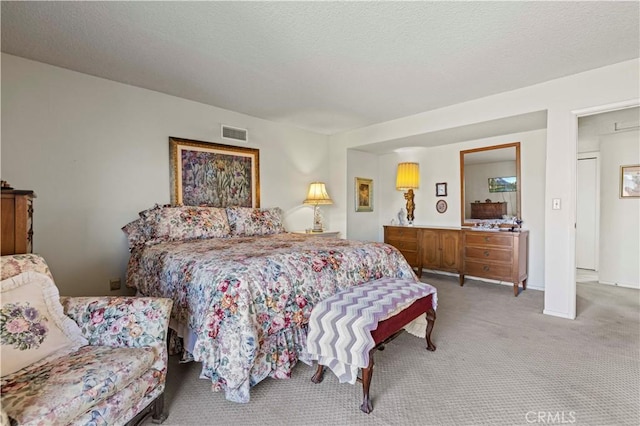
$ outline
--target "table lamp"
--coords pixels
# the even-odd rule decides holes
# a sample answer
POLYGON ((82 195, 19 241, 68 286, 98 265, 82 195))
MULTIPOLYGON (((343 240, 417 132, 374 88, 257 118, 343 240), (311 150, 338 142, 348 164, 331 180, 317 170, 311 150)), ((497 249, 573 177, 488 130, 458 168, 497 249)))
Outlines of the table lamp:
POLYGON ((413 225, 415 205, 414 200, 414 194, 413 189, 419 189, 419 164, 411 162, 398 163, 397 171, 396 186, 396 190, 407 191, 403 196, 407 200, 406 205, 408 225, 411 226, 413 225))
POLYGON ((333 203, 326 190, 325 184, 321 182, 312 182, 309 187, 307 198, 304 200, 303 204, 314 206, 314 224, 312 232, 323 232, 321 216, 320 217, 319 205, 328 205, 333 203))

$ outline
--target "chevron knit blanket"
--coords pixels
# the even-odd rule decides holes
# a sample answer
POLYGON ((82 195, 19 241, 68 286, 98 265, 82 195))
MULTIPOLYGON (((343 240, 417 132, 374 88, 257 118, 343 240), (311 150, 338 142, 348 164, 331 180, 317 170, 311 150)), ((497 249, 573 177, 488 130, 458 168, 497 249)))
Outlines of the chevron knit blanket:
POLYGON ((311 358, 330 368, 338 378, 340 383, 347 382, 354 384, 357 378, 358 369, 367 367, 369 363, 369 351, 376 345, 370 333, 377 328, 379 322, 391 316, 410 305, 416 300, 433 294, 433 305, 436 309, 437 299, 436 289, 429 284, 397 278, 384 278, 346 289, 322 301, 313 308, 310 316, 307 340, 307 352, 311 358))

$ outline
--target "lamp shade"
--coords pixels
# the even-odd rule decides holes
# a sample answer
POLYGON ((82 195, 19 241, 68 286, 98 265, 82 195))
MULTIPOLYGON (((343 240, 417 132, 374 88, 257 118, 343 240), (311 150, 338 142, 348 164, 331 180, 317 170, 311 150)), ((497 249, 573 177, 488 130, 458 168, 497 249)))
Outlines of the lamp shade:
POLYGON ((397 171, 396 188, 398 190, 404 190, 415 189, 419 188, 419 164, 410 162, 398 163, 397 171))
POLYGON ((325 184, 321 182, 312 182, 309 187, 307 198, 303 203, 306 204, 318 205, 321 204, 333 204, 333 203, 326 190, 325 184))

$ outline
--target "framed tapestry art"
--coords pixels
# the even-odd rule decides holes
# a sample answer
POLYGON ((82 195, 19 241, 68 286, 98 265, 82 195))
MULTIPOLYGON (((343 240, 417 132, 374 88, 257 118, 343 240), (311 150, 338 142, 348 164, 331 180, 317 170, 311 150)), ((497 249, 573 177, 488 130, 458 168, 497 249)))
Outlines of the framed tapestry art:
POLYGON ((182 205, 224 207, 238 206, 243 207, 260 207, 259 172, 259 150, 255 149, 170 137, 169 140, 171 179, 171 203, 175 205, 182 205))
POLYGON ((372 179, 360 178, 356 177, 355 193, 356 197, 355 202, 355 208, 356 212, 373 212, 373 183, 372 179))

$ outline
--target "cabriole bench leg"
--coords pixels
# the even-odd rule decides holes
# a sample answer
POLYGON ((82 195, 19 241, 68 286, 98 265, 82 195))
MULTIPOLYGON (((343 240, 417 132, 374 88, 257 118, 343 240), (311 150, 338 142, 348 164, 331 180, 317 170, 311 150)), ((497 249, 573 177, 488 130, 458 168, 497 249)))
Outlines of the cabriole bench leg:
POLYGON ((362 369, 363 402, 360 408, 362 412, 369 414, 373 409, 372 404, 369 397, 369 392, 371 380, 373 372, 374 363, 374 359, 373 355, 375 351, 375 348, 369 352, 369 363, 367 367, 362 369))
POLYGON ((426 312, 426 318, 427 322, 426 333, 427 350, 431 351, 435 351, 436 347, 431 340, 431 335, 434 325, 436 318, 436 311, 432 308, 426 312))
POLYGON ((322 382, 324 377, 324 373, 325 367, 319 364, 318 364, 317 368, 316 373, 312 376, 311 381, 316 384, 322 382))

